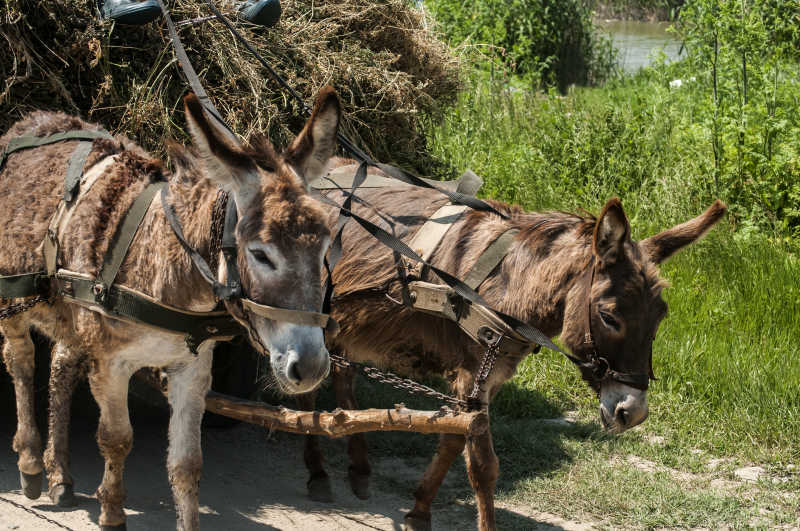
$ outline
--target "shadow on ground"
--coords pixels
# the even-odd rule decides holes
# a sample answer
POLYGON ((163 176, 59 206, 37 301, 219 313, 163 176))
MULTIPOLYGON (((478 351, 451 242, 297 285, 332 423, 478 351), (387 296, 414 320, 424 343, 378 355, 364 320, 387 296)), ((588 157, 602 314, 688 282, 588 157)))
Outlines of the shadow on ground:
MULTIPOLYGON (((346 486, 347 459, 344 441, 325 441, 328 468, 332 479, 336 500, 332 505, 313 502, 306 498, 306 474, 302 457, 302 437, 240 424, 229 429, 204 429, 204 473, 200 491, 201 525, 206 529, 246 530, 255 529, 400 529, 404 514, 412 507, 412 492, 436 446, 436 436, 393 433, 369 433, 374 468, 373 495, 367 502, 355 498, 346 486)), ((99 507, 92 495, 102 476, 103 465, 94 440, 98 411, 85 384, 79 387, 73 406, 73 424, 71 432, 72 466, 80 505, 64 510, 51 506, 46 496, 31 502, 20 495, 15 455, 11 448, 16 418, 11 380, 3 370, 0 374, 0 417, 7 420, 0 425, 0 495, 27 506, 74 529, 95 529, 99 507)), ((166 529, 174 527, 175 514, 165 468, 168 410, 131 395, 131 415, 134 428, 134 446, 126 465, 128 529, 166 529)), ((561 445, 562 436, 590 436, 590 428, 534 429, 535 421, 493 419, 496 444, 501 463, 501 488, 527 474, 545 473, 569 458, 561 445)), ((434 506, 434 529, 469 529, 475 525, 475 509, 461 458, 448 476, 434 506)), ((360 382, 359 397, 362 407, 390 406, 403 400, 411 407, 434 409, 439 405, 390 391, 376 391, 377 384, 360 382)), ((559 529, 545 518, 532 517, 514 509, 498 509, 498 523, 502 529, 559 529)), ((39 371, 36 385, 40 428, 45 429, 46 371, 39 371)), ((6 517, 24 523, 27 513, 0 504, 0 525, 6 517)), ((32 516, 29 524, 24 529, 52 529, 32 516)), ((321 405, 331 408, 330 390, 324 390, 321 405)), ((544 400, 539 396, 530 396, 529 400, 544 400)))

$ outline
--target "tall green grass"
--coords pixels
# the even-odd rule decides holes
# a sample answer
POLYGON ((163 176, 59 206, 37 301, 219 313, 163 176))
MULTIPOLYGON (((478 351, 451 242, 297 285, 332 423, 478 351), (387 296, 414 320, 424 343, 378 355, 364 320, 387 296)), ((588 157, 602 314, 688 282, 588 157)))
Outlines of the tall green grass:
MULTIPOLYGON (((432 151, 453 169, 471 168, 486 179, 483 195, 517 203, 529 209, 586 209, 597 212, 610 197, 620 196, 637 239, 700 214, 716 197, 713 179, 713 156, 706 130, 695 123, 692 90, 669 90, 667 74, 652 71, 596 89, 580 89, 567 96, 513 91, 479 78, 444 120, 429 125, 432 151)), ((800 458, 800 261, 791 242, 778 237, 741 229, 729 219, 722 221, 706 240, 680 253, 661 268, 673 285, 664 294, 671 310, 662 324, 654 348, 656 373, 660 379, 652 385, 650 429, 670 433, 686 448, 703 448, 720 454, 767 460, 800 458)), ((597 407, 593 397, 569 363, 550 352, 527 360, 495 401, 495 414, 514 417, 551 416, 566 409, 597 407)))

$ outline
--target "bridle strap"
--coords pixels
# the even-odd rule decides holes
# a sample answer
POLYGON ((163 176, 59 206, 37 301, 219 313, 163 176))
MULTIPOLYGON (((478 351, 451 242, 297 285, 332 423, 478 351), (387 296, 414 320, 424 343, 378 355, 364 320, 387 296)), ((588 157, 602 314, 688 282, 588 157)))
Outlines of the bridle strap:
POLYGON ((328 314, 318 312, 297 310, 293 310, 260 304, 246 298, 242 298, 241 302, 244 310, 259 316, 276 321, 321 328, 324 330, 333 332, 339 328, 334 319, 328 314))
POLYGON ((586 297, 587 301, 585 316, 586 335, 584 341, 585 348, 589 351, 589 360, 579 360, 571 356, 568 356, 571 361, 583 369, 589 372, 598 385, 604 381, 611 380, 644 391, 648 389, 652 373, 652 358, 650 361, 651 367, 648 373, 632 373, 618 371, 611 369, 608 359, 599 353, 594 338, 592 327, 592 298, 591 293, 596 273, 596 262, 593 255, 584 277, 586 297))
MULTIPOLYGON (((162 206, 166 217, 176 237, 181 245, 187 253, 197 269, 203 277, 212 287, 215 296, 222 300, 229 300, 233 298, 237 298, 241 296, 241 284, 235 284, 229 280, 226 284, 219 283, 205 259, 186 241, 179 221, 175 212, 174 208, 168 200, 168 186, 164 186, 161 190, 161 196, 162 206)), ((224 254, 225 236, 223 232, 223 252, 224 254)), ((228 278, 230 279, 232 271, 228 271, 228 278)), ((226 230, 227 228, 227 214, 226 216, 226 230)))

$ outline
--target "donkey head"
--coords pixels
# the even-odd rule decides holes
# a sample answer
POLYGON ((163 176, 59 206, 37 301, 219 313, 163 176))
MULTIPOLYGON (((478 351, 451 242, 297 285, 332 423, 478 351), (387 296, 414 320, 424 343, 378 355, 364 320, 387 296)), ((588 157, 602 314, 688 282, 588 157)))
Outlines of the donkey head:
MULTIPOLYGON (((251 147, 241 147, 206 117, 198 99, 191 94, 185 100, 187 120, 194 141, 205 162, 207 177, 231 192, 236 204, 239 219, 236 229, 239 268, 244 292, 248 298, 260 304, 305 311, 320 311, 322 303, 321 276, 322 262, 330 237, 324 212, 316 201, 307 194, 308 183, 325 174, 328 160, 333 154, 341 111, 338 97, 330 86, 319 93, 312 115, 302 131, 282 154, 278 154, 267 140, 260 140, 251 147)), ((250 330, 251 338, 262 343, 269 352, 274 377, 282 391, 292 394, 310 392, 328 375, 329 357, 321 328, 275 321, 245 312, 234 303, 228 303, 229 311, 250 330)), ((226 274, 223 264, 219 273, 222 279, 226 274)))
POLYGON ((567 308, 562 338, 573 353, 589 363, 579 366, 583 377, 599 395, 602 422, 609 431, 621 432, 644 421, 648 415, 647 382, 652 376, 652 346, 659 324, 667 312, 667 305, 660 295, 665 283, 660 277, 657 265, 682 248, 702 237, 726 212, 726 206, 718 200, 699 217, 638 242, 631 240, 629 223, 619 200, 615 198, 608 202, 597 219, 591 241, 591 259, 586 271, 574 290, 574 296, 567 308))

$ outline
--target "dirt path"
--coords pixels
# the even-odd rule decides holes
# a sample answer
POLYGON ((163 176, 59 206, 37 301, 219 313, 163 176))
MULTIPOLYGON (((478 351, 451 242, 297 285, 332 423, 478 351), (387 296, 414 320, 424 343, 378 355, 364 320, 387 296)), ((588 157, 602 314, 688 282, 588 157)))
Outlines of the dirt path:
MULTIPOLYGON (((401 530, 404 515, 411 507, 412 493, 426 460, 420 457, 412 463, 396 458, 375 459, 374 468, 376 480, 369 501, 358 500, 348 489, 346 477, 346 451, 336 452, 342 458, 329 464, 336 502, 332 504, 315 503, 307 499, 301 437, 280 433, 270 434, 265 430, 244 424, 227 430, 204 430, 204 473, 200 492, 202 529, 231 531, 248 530, 401 530)), ((72 433, 72 464, 79 504, 76 508, 62 509, 52 506, 46 494, 36 501, 27 500, 19 491, 16 457, 11 448, 14 426, 13 405, 2 407, 0 418, 9 419, 0 428, 0 495, 74 530, 96 530, 99 507, 93 493, 101 478, 103 467, 94 438, 96 413, 89 403, 84 414, 75 411, 72 433)), ((138 407, 133 410, 134 446, 126 466, 128 530, 174 530, 175 514, 165 469, 166 419, 163 411, 147 407, 138 407)), ((434 529, 470 530, 475 528, 475 509, 470 504, 456 503, 446 483, 434 509, 434 529)), ((554 516, 506 506, 500 509, 506 522, 513 522, 514 529, 588 529, 583 525, 566 521, 554 516)), ((0 500, 0 530, 12 529, 40 531, 59 529, 56 525, 0 500)))

